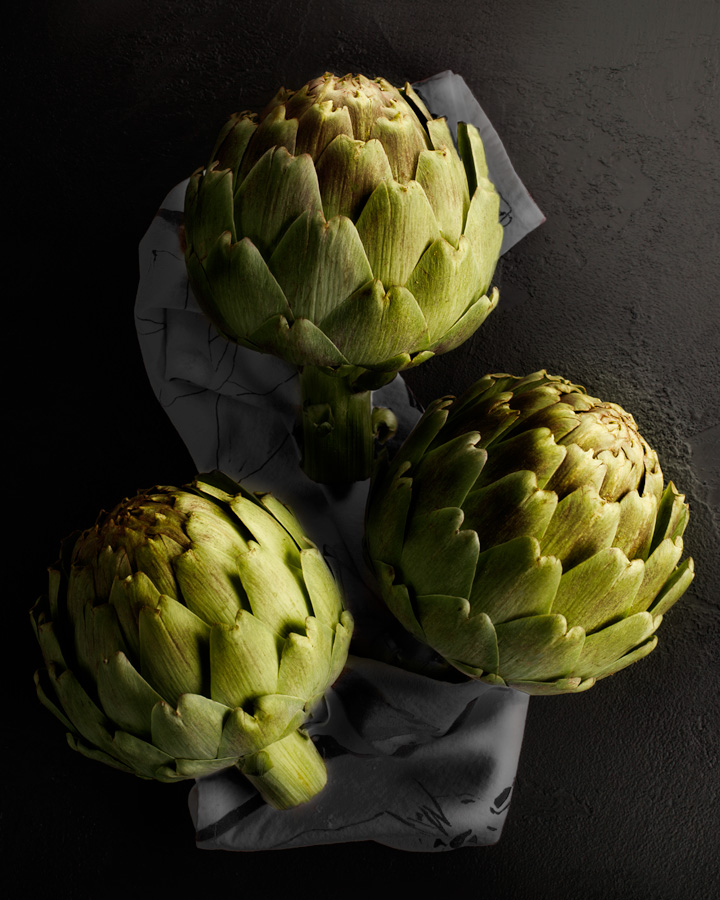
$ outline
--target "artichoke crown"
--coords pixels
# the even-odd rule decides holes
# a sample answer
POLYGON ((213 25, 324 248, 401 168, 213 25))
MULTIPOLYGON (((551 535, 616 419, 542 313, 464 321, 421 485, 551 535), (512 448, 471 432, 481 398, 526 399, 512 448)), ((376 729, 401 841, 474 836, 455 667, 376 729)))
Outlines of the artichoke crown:
POLYGON ((476 128, 460 123, 457 151, 445 119, 433 119, 409 84, 399 91, 383 79, 325 74, 296 91, 282 89, 259 117, 247 112, 233 116, 221 131, 207 167, 198 170, 189 181, 185 209, 186 261, 192 289, 204 310, 224 336, 257 350, 274 353, 295 364, 321 366, 344 375, 360 371, 393 372, 453 348, 470 336, 497 303, 497 291, 487 294, 502 242, 502 227, 498 222, 499 198, 489 179, 482 142, 476 128))
POLYGON ((50 570, 49 596, 39 599, 32 613, 46 666, 36 677, 40 697, 67 726, 71 745, 86 755, 141 776, 166 781, 195 777, 250 760, 256 769, 259 753, 297 733, 313 704, 338 675, 346 659, 352 627, 329 569, 290 511, 270 495, 253 495, 217 472, 181 489, 162 486, 128 499, 100 517, 95 527, 66 541, 59 564, 50 570))
POLYGON ((657 455, 640 435, 634 418, 620 407, 589 396, 583 388, 542 371, 521 379, 506 375, 487 375, 459 399, 446 398, 432 404, 394 459, 376 474, 368 506, 366 544, 388 605, 408 629, 462 671, 491 682, 510 684, 534 694, 583 690, 652 651, 663 613, 683 594, 693 577, 692 559, 680 563, 688 507, 671 482, 665 487, 657 455), (450 571, 440 562, 452 559, 450 571))

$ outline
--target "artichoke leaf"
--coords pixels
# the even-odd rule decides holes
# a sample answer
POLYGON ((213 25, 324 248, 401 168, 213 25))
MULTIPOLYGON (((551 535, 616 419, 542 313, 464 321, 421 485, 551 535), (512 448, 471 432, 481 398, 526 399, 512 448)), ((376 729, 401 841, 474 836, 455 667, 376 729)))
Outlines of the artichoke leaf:
POLYGON ((248 175, 266 154, 280 147, 289 154, 295 154, 298 126, 298 120, 293 117, 286 117, 286 108, 282 105, 277 105, 262 117, 250 139, 236 178, 236 192, 248 175))
POLYGON ((134 574, 123 578, 116 578, 111 589, 108 602, 114 607, 130 659, 139 659, 140 655, 139 628, 139 617, 141 609, 146 606, 155 609, 160 599, 161 594, 147 575, 143 571, 139 571, 134 574))
POLYGON ((445 595, 418 595, 415 599, 415 607, 427 641, 438 653, 447 658, 456 658, 465 664, 492 673, 497 672, 499 658, 495 629, 489 616, 484 613, 472 614, 470 604, 465 598, 445 595))
POLYGON ((432 119, 432 115, 427 108, 424 102, 409 82, 406 82, 404 87, 399 91, 413 111, 417 114, 420 121, 426 123, 432 119))
POLYGON ((504 543, 519 535, 523 535, 541 540, 555 511, 558 500, 555 492, 537 489, 537 477, 533 471, 516 471, 484 487, 471 491, 463 503, 466 526, 477 532, 482 550, 504 543))
POLYGON ((608 472, 607 465, 600 459, 596 457, 591 449, 585 450, 573 443, 565 443, 566 455, 558 468, 549 479, 545 486, 547 490, 554 491, 559 497, 563 497, 580 487, 584 485, 593 486, 599 493, 608 472))
POLYGON ((112 755, 130 767, 133 773, 142 777, 165 781, 176 780, 174 776, 170 777, 162 777, 160 770, 167 768, 174 771, 174 759, 152 744, 122 730, 117 730, 112 741, 112 755))
POLYGON ((232 767, 236 765, 237 761, 236 757, 225 758, 199 759, 177 758, 175 761, 175 768, 177 775, 177 779, 172 780, 196 778, 204 777, 232 767))
POLYGON ((375 278, 355 292, 326 316, 320 324, 320 328, 352 364, 365 367, 381 364, 403 353, 424 348, 428 344, 427 323, 413 295, 405 287, 393 286, 386 292, 381 282, 375 278))
POLYGON ((479 278, 478 264, 469 242, 464 236, 460 236, 454 245, 442 236, 434 241, 422 255, 406 284, 407 289, 413 294, 427 322, 430 343, 441 340, 471 306, 478 296, 479 278))
POLYGON ((412 473, 412 467, 419 463, 425 453, 432 445, 448 418, 448 409, 453 402, 453 397, 441 397, 431 402, 423 415, 406 439, 391 465, 390 471, 394 472, 400 467, 408 467, 412 473))
POLYGON ((203 173, 202 169, 197 170, 191 177, 186 190, 184 214, 185 220, 186 256, 193 252, 200 260, 204 259, 220 234, 227 231, 234 242, 236 234, 234 220, 233 191, 233 181, 232 172, 226 169, 219 171, 212 167, 203 173))
POLYGON ((555 610, 553 604, 562 574, 561 562, 552 556, 541 556, 539 543, 535 538, 523 535, 491 548, 480 553, 469 598, 473 614, 487 613, 495 624, 526 617, 546 615, 555 610))
POLYGON ((335 627, 335 634, 333 642, 330 669, 328 677, 328 686, 332 685, 337 679, 341 673, 346 663, 350 647, 350 643, 354 628, 354 623, 352 615, 347 611, 343 611, 340 616, 340 621, 335 627))
POLYGON ((470 242, 479 264, 479 275, 478 292, 482 294, 489 289, 500 253, 504 234, 503 226, 499 222, 499 206, 500 198, 489 181, 483 180, 472 194, 463 232, 470 242))
POLYGON ((247 543, 247 533, 241 522, 237 522, 228 512, 229 503, 235 495, 229 494, 218 485, 208 483, 207 488, 200 478, 196 478, 192 490, 179 494, 173 509, 182 515, 187 546, 203 542, 211 544, 225 553, 233 553, 238 543, 247 543))
POLYGON ((381 594, 388 607, 407 631, 420 641, 425 641, 424 632, 414 609, 407 586, 394 580, 397 576, 394 567, 376 559, 375 566, 380 584, 381 594))
POLYGON ((584 630, 579 627, 568 629, 566 620, 560 615, 541 615, 516 619, 496 626, 500 661, 499 670, 508 685, 518 681, 553 681, 563 677, 578 675, 576 664, 586 639, 584 630))
POLYGON ((152 743, 161 750, 176 759, 201 760, 214 760, 217 756, 225 718, 230 711, 227 707, 208 698, 195 694, 182 694, 179 699, 176 710, 164 701, 157 702, 151 712, 152 728, 152 743))
POLYGON ((337 347, 323 332, 320 328, 307 319, 297 319, 290 325, 286 316, 278 315, 268 320, 250 336, 250 340, 257 349, 277 355, 289 362, 299 366, 326 366, 335 367, 349 364, 348 360, 337 347))
POLYGON ((211 682, 210 695, 213 700, 230 708, 243 707, 260 695, 273 692, 277 689, 280 641, 278 635, 262 621, 247 611, 243 610, 238 613, 235 625, 214 624, 210 631, 210 672, 211 682))
POLYGON ((294 152, 296 156, 302 153, 308 153, 314 161, 318 160, 327 146, 340 134, 352 139, 353 135, 352 122, 347 106, 334 108, 331 100, 326 101, 312 104, 299 118, 294 152))
POLYGON ((499 291, 494 287, 489 297, 484 294, 474 301, 471 305, 445 333, 441 338, 432 343, 430 349, 435 354, 443 354, 458 347, 470 338, 485 320, 490 313, 495 309, 499 301, 499 291))
POLYGON ((218 753, 218 757, 229 757, 242 758, 259 751, 301 725, 306 717, 302 699, 295 697, 272 694, 259 697, 255 705, 255 715, 251 715, 241 708, 236 708, 229 713, 225 723, 218 753))
POLYGON ((286 639, 280 660, 277 690, 280 694, 288 695, 302 699, 304 703, 325 686, 321 681, 327 674, 329 660, 320 658, 322 648, 313 642, 309 636, 293 632, 286 639))
MULTIPOLYGON (((420 351, 414 355, 409 352, 402 352, 377 364, 370 369, 357 368, 360 373, 364 374, 362 378, 356 377, 351 383, 354 390, 376 390, 388 383, 394 378, 399 371, 409 368, 417 364, 416 359, 421 356, 424 360, 434 355, 425 351, 420 351)), ((422 335, 421 345, 427 343, 426 333, 422 335)))
POLYGON ((607 547, 571 569, 562 576, 552 611, 564 615, 570 625, 582 625, 589 635, 614 620, 628 615, 633 608, 635 598, 642 582, 645 568, 642 560, 629 561, 623 552, 613 547, 607 547))
POLYGON ((472 384, 457 401, 457 408, 472 407, 480 416, 485 417, 484 408, 478 404, 482 403, 504 401, 508 401, 513 398, 513 392, 509 389, 513 380, 512 376, 507 375, 489 374, 482 377, 472 384))
POLYGON ((94 575, 90 566, 78 564, 72 564, 69 573, 66 594, 67 613, 71 621, 80 620, 83 616, 85 607, 94 603, 97 597, 101 597, 96 588, 94 575))
POLYGON ((257 752, 264 746, 263 735, 257 721, 253 715, 247 712, 240 707, 231 710, 225 721, 218 752, 218 758, 225 758, 232 757, 236 760, 252 753, 257 752))
POLYGON ((327 220, 342 214, 355 222, 370 196, 378 184, 391 181, 393 176, 387 156, 381 142, 375 139, 364 142, 351 139, 341 134, 329 144, 317 161, 316 166, 324 214, 327 220))
POLYGON ((373 558, 379 560, 391 560, 398 562, 401 554, 409 511, 412 500, 412 479, 403 476, 410 463, 406 463, 405 467, 398 469, 394 467, 388 471, 382 481, 376 481, 372 492, 381 492, 386 502, 372 504, 368 507, 365 526, 365 540, 373 558))
POLYGON ((36 634, 41 650, 44 662, 46 666, 54 665, 62 669, 68 668, 56 630, 55 624, 50 621, 46 621, 39 625, 36 624, 36 634))
POLYGON ((653 635, 650 639, 600 670, 593 676, 593 680, 598 680, 614 674, 643 658, 650 654, 656 648, 658 641, 657 635, 653 635))
POLYGON ((185 604, 199 618, 208 623, 222 622, 232 625, 239 610, 248 606, 248 601, 240 578, 236 555, 232 556, 216 549, 212 544, 202 543, 192 547, 175 560, 174 566, 178 585, 185 604))
POLYGON ((644 578, 633 605, 633 612, 648 610, 654 600, 673 573, 682 554, 683 542, 681 536, 674 539, 668 537, 655 547, 651 554, 645 562, 644 578))
POLYGON ((291 633, 286 640, 281 655, 276 693, 300 698, 304 704, 326 688, 328 684, 334 634, 334 630, 323 624, 313 617, 306 619, 306 634, 291 633))
POLYGON ((488 169, 483 142, 476 127, 471 124, 458 122, 458 153, 465 167, 470 195, 473 195, 480 180, 488 177, 488 169))
POLYGON ((272 551, 251 541, 248 551, 239 553, 238 558, 240 576, 247 595, 252 613, 276 633, 284 637, 290 630, 303 631, 305 620, 311 613, 310 602, 306 587, 302 584, 301 571, 297 569, 290 569, 277 558, 272 551))
POLYGON ((112 723, 87 693, 72 671, 66 670, 58 674, 54 667, 50 667, 47 671, 53 690, 66 717, 72 724, 72 730, 80 735, 92 745, 112 754, 112 723))
POLYGON ((566 570, 612 545, 617 530, 620 514, 620 507, 618 503, 604 501, 593 486, 582 486, 561 500, 543 538, 543 552, 560 558, 566 570))
POLYGON ((149 739, 151 735, 151 718, 153 707, 163 700, 156 690, 140 675, 124 653, 119 651, 110 655, 99 667, 97 678, 98 696, 103 709, 109 718, 121 729, 149 739))
POLYGON ((399 371, 416 367, 432 358, 436 354, 430 350, 423 350, 402 360, 395 371, 399 371))
POLYGON ((609 500, 617 501, 638 484, 638 471, 642 466, 642 459, 635 459, 623 452, 618 453, 615 449, 604 449, 596 452, 596 458, 606 466, 607 473, 600 491, 602 496, 609 500))
POLYGON ((213 162, 217 162, 216 170, 231 169, 234 183, 248 143, 256 129, 257 125, 252 115, 247 113, 234 114, 225 125, 219 134, 210 156, 210 163, 207 168, 212 168, 213 162))
POLYGON ((620 508, 620 517, 613 545, 623 551, 628 558, 639 558, 645 560, 648 554, 656 517, 657 501, 652 494, 640 496, 637 490, 629 491, 619 502, 620 508))
POLYGON ((546 696, 583 692, 595 684, 596 678, 583 679, 579 677, 567 677, 548 682, 524 680, 512 680, 512 688, 520 690, 531 695, 546 696))
POLYGON ((68 718, 58 703, 56 703, 57 695, 47 669, 42 669, 35 672, 34 679, 37 694, 39 701, 70 731, 74 733, 77 729, 68 718))
MULTIPOLYGON (((543 489, 550 478, 559 467, 566 455, 566 448, 556 444, 550 430, 544 427, 511 435, 493 443, 493 450, 478 480, 477 487, 485 486, 515 471, 531 470, 535 472, 539 489, 543 489)), ((486 446, 485 434, 481 434, 480 446, 486 446)))
POLYGON ((293 156, 283 146, 272 146, 250 170, 236 191, 234 208, 237 234, 249 238, 266 260, 291 223, 306 210, 314 212, 323 210, 316 172, 311 158, 307 155, 293 156))
POLYGON ((400 184, 391 181, 382 183, 375 188, 358 218, 356 226, 375 276, 385 285, 405 285, 420 258, 430 244, 439 237, 439 230, 433 210, 421 185, 416 181, 400 184))
POLYGON ((258 500, 283 526, 293 539, 299 549, 310 549, 315 546, 304 533, 301 525, 297 518, 287 506, 270 493, 258 493, 256 496, 258 500))
MULTIPOLYGON (((663 616, 654 616, 647 612, 638 612, 586 637, 585 645, 572 673, 584 678, 602 677, 601 673, 608 674, 615 670, 614 665, 631 651, 643 644, 655 631, 659 626, 663 616)), ((645 652, 650 652, 651 647, 645 652)))
POLYGON ((313 548, 302 550, 300 557, 304 582, 307 588, 312 608, 312 614, 321 622, 328 626, 333 627, 339 620, 342 609, 342 600, 338 585, 322 555, 318 550, 313 548))
POLYGON ((413 515, 429 513, 441 507, 463 507, 466 499, 487 460, 487 451, 476 446, 479 436, 477 432, 469 432, 428 451, 413 469, 413 515))
POLYGON ((399 566, 403 581, 408 584, 416 595, 443 594, 458 597, 469 597, 480 550, 478 537, 474 531, 462 530, 463 512, 458 508, 444 508, 415 516, 411 518, 403 548, 399 566), (452 561, 452 565, 438 566, 437 559, 452 561))
POLYGON ((650 553, 654 552, 661 542, 669 538, 675 539, 682 536, 686 526, 688 515, 688 507, 685 502, 685 496, 678 493, 673 483, 669 482, 662 495, 658 510, 650 553))
MULTIPOLYGON (((85 743, 83 739, 69 732, 66 736, 69 747, 89 759, 103 763, 121 771, 130 774, 138 775, 139 774, 133 770, 132 766, 120 761, 120 759, 105 752, 90 744, 85 743)), ((138 776, 141 777, 148 777, 143 775, 138 776)))
MULTIPOLYGON (((454 149, 455 145, 453 139, 446 117, 441 117, 437 118, 431 118, 425 125, 432 148, 436 151, 450 150, 454 149)), ((459 156, 457 156, 457 164, 465 176, 464 167, 459 156)))
POLYGON ((226 512, 226 507, 230 500, 239 493, 246 493, 241 485, 219 470, 215 470, 210 472, 197 475, 185 493, 175 501, 175 508, 184 512, 207 507, 208 498, 212 498, 217 504, 218 514, 224 516, 226 512))
POLYGON ((301 563, 300 551, 296 542, 283 525, 255 498, 239 494, 230 501, 229 505, 233 512, 248 530, 255 542, 261 545, 274 554, 287 566, 300 567, 301 563))
POLYGON ((664 481, 664 477, 660 467, 657 455, 652 449, 646 446, 646 453, 644 477, 642 492, 643 496, 651 495, 655 497, 658 505, 660 504, 664 491, 663 485, 664 481))
POLYGON ((147 534, 134 550, 136 569, 145 573, 160 593, 177 600, 177 587, 170 557, 167 551, 167 546, 161 535, 147 534))
POLYGON ((494 686, 506 686, 504 680, 499 676, 492 672, 486 672, 481 668, 469 665, 457 659, 451 657, 447 657, 447 662, 455 668, 472 678, 477 679, 494 686))
POLYGON ((306 318, 318 325, 336 307, 362 287, 372 281, 373 273, 353 221, 343 215, 326 220, 321 211, 306 211, 299 216, 287 230, 270 257, 269 267, 286 296, 294 318, 306 318))
MULTIPOLYGON (((506 436, 512 434, 514 424, 520 416, 520 412, 507 406, 512 395, 508 393, 496 393, 485 391, 476 396, 475 391, 472 387, 454 402, 451 411, 451 418, 445 433, 452 436, 468 431, 477 431, 477 425, 482 424, 482 428, 480 446, 487 449, 498 443, 506 436)), ((527 467, 520 466, 520 470, 527 467)))
POLYGON ((423 151, 427 145, 425 135, 415 116, 398 107, 396 114, 378 116, 373 121, 369 137, 370 140, 376 139, 380 141, 390 163, 392 178, 400 184, 407 184, 415 175, 418 153, 423 151))
MULTIPOLYGON (((353 133, 356 138, 365 141, 369 140, 374 123, 378 113, 373 83, 361 75, 358 80, 352 79, 351 90, 343 92, 342 103, 349 111, 352 123, 353 133)), ((346 78, 341 81, 346 83, 342 87, 347 85, 346 78)))
POLYGON ((181 603, 162 595, 155 610, 144 606, 139 615, 140 672, 167 702, 176 705, 177 699, 183 693, 204 693, 209 674, 205 669, 203 661, 206 657, 210 631, 209 626, 181 603))
POLYGON ((558 393, 557 386, 544 381, 536 382, 532 381, 512 393, 512 408, 520 412, 520 416, 513 426, 515 432, 530 430, 539 427, 548 427, 557 442, 572 443, 572 437, 567 441, 563 441, 578 425, 578 418, 573 407, 562 400, 558 393))
POLYGON ((221 330, 232 339, 245 338, 251 335, 268 320, 279 315, 292 317, 291 311, 283 290, 269 269, 258 248, 249 237, 245 236, 239 241, 233 244, 230 234, 226 232, 220 235, 202 264, 203 274, 212 290, 212 317, 220 323, 221 330))
POLYGON ((75 619, 75 638, 74 642, 75 656, 78 671, 87 675, 92 679, 96 678, 98 669, 103 659, 117 650, 126 651, 117 614, 113 606, 107 602, 94 605, 87 604, 83 609, 81 616, 75 619))
POLYGON ((446 149, 424 150, 419 155, 414 178, 422 185, 436 217, 442 237, 457 249, 469 203, 468 185, 462 165, 453 148, 450 152, 446 149))
POLYGON ((654 601, 648 609, 654 615, 664 615, 685 592, 694 578, 694 562, 692 558, 687 558, 672 574, 654 601))

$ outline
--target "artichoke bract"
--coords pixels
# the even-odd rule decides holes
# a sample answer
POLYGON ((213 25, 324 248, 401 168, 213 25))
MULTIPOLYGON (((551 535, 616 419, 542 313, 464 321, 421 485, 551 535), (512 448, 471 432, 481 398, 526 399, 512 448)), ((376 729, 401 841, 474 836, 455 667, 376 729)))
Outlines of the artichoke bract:
POLYGON ((658 642, 655 633, 665 612, 678 600, 693 579, 693 559, 680 561, 689 509, 671 481, 665 487, 658 457, 639 433, 634 418, 619 406, 590 397, 582 387, 541 371, 523 378, 500 374, 485 376, 460 398, 442 398, 432 403, 392 461, 379 464, 371 488, 366 517, 366 549, 387 605, 408 631, 460 671, 493 684, 506 684, 534 695, 581 691, 650 653, 658 642))
POLYGON ((158 487, 121 502, 112 512, 101 514, 95 527, 65 541, 58 566, 50 569, 49 594, 38 601, 31 612, 46 667, 35 675, 40 700, 66 725, 70 745, 83 754, 139 776, 166 782, 202 776, 237 764, 271 806, 284 809, 311 799, 326 783, 326 768, 309 736, 301 730, 313 706, 344 667, 353 625, 329 568, 292 513, 270 494, 251 494, 224 475, 201 475, 184 488, 158 487))
POLYGON ((399 371, 458 346, 474 332, 498 302, 498 289, 489 290, 502 242, 498 195, 489 179, 482 141, 474 125, 458 124, 458 151, 444 118, 434 119, 409 84, 400 91, 383 79, 325 74, 293 92, 282 88, 259 117, 247 112, 233 116, 222 130, 206 167, 197 170, 188 182, 185 206, 186 264, 191 287, 204 312, 226 338, 258 351, 273 353, 300 367, 305 429, 305 470, 317 481, 347 481, 367 477, 372 453, 372 428, 369 391, 384 385, 399 371))

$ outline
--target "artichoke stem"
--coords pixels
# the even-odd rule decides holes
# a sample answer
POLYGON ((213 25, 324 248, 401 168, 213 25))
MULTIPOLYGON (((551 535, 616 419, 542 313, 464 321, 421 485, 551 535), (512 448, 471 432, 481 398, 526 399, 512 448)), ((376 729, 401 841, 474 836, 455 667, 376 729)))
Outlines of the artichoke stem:
POLYGON ((314 481, 326 484, 346 484, 370 478, 374 441, 370 391, 352 391, 348 378, 327 374, 316 367, 305 366, 300 373, 302 408, 303 455, 303 470, 314 481))
POLYGON ((238 765, 243 774, 248 778, 268 804, 276 809, 290 809, 308 801, 323 789, 327 780, 327 771, 323 760, 308 735, 296 729, 285 737, 255 754, 245 757, 238 765))

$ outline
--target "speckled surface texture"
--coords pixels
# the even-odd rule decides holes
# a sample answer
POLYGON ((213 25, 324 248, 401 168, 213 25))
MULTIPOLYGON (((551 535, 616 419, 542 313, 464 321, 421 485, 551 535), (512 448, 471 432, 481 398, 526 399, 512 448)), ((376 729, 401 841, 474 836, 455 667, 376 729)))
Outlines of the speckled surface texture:
POLYGON ((14 11, 5 31, 6 112, 4 211, 14 231, 5 242, 12 340, 6 395, 11 402, 13 521, 33 544, 11 545, 11 558, 23 561, 10 593, 12 642, 23 650, 8 672, 12 710, 4 731, 3 843, 10 897, 121 897, 142 878, 147 890, 181 898, 253 891, 288 897, 297 889, 386 896, 389 873, 403 893, 542 900, 713 900, 720 895, 718 868, 718 665, 720 347, 720 4, 715 0, 665 0, 432 2, 428 0, 279 2, 77 0, 14 11), (229 112, 262 106, 280 84, 296 86, 327 69, 415 81, 447 68, 462 74, 502 137, 511 160, 548 220, 504 257, 497 273, 501 304, 467 345, 412 372, 407 378, 421 402, 461 390, 489 370, 521 374, 545 367, 630 410, 692 508, 685 543, 696 561, 697 579, 660 626, 658 647, 647 659, 576 697, 532 698, 511 812, 498 846, 434 856, 412 856, 368 843, 243 856, 196 851, 183 786, 140 782, 88 762, 67 749, 61 728, 35 701, 31 675, 39 659, 26 616, 63 536, 136 487, 191 478, 190 460, 146 382, 131 315, 137 282, 137 246, 165 193, 201 163, 229 112))

